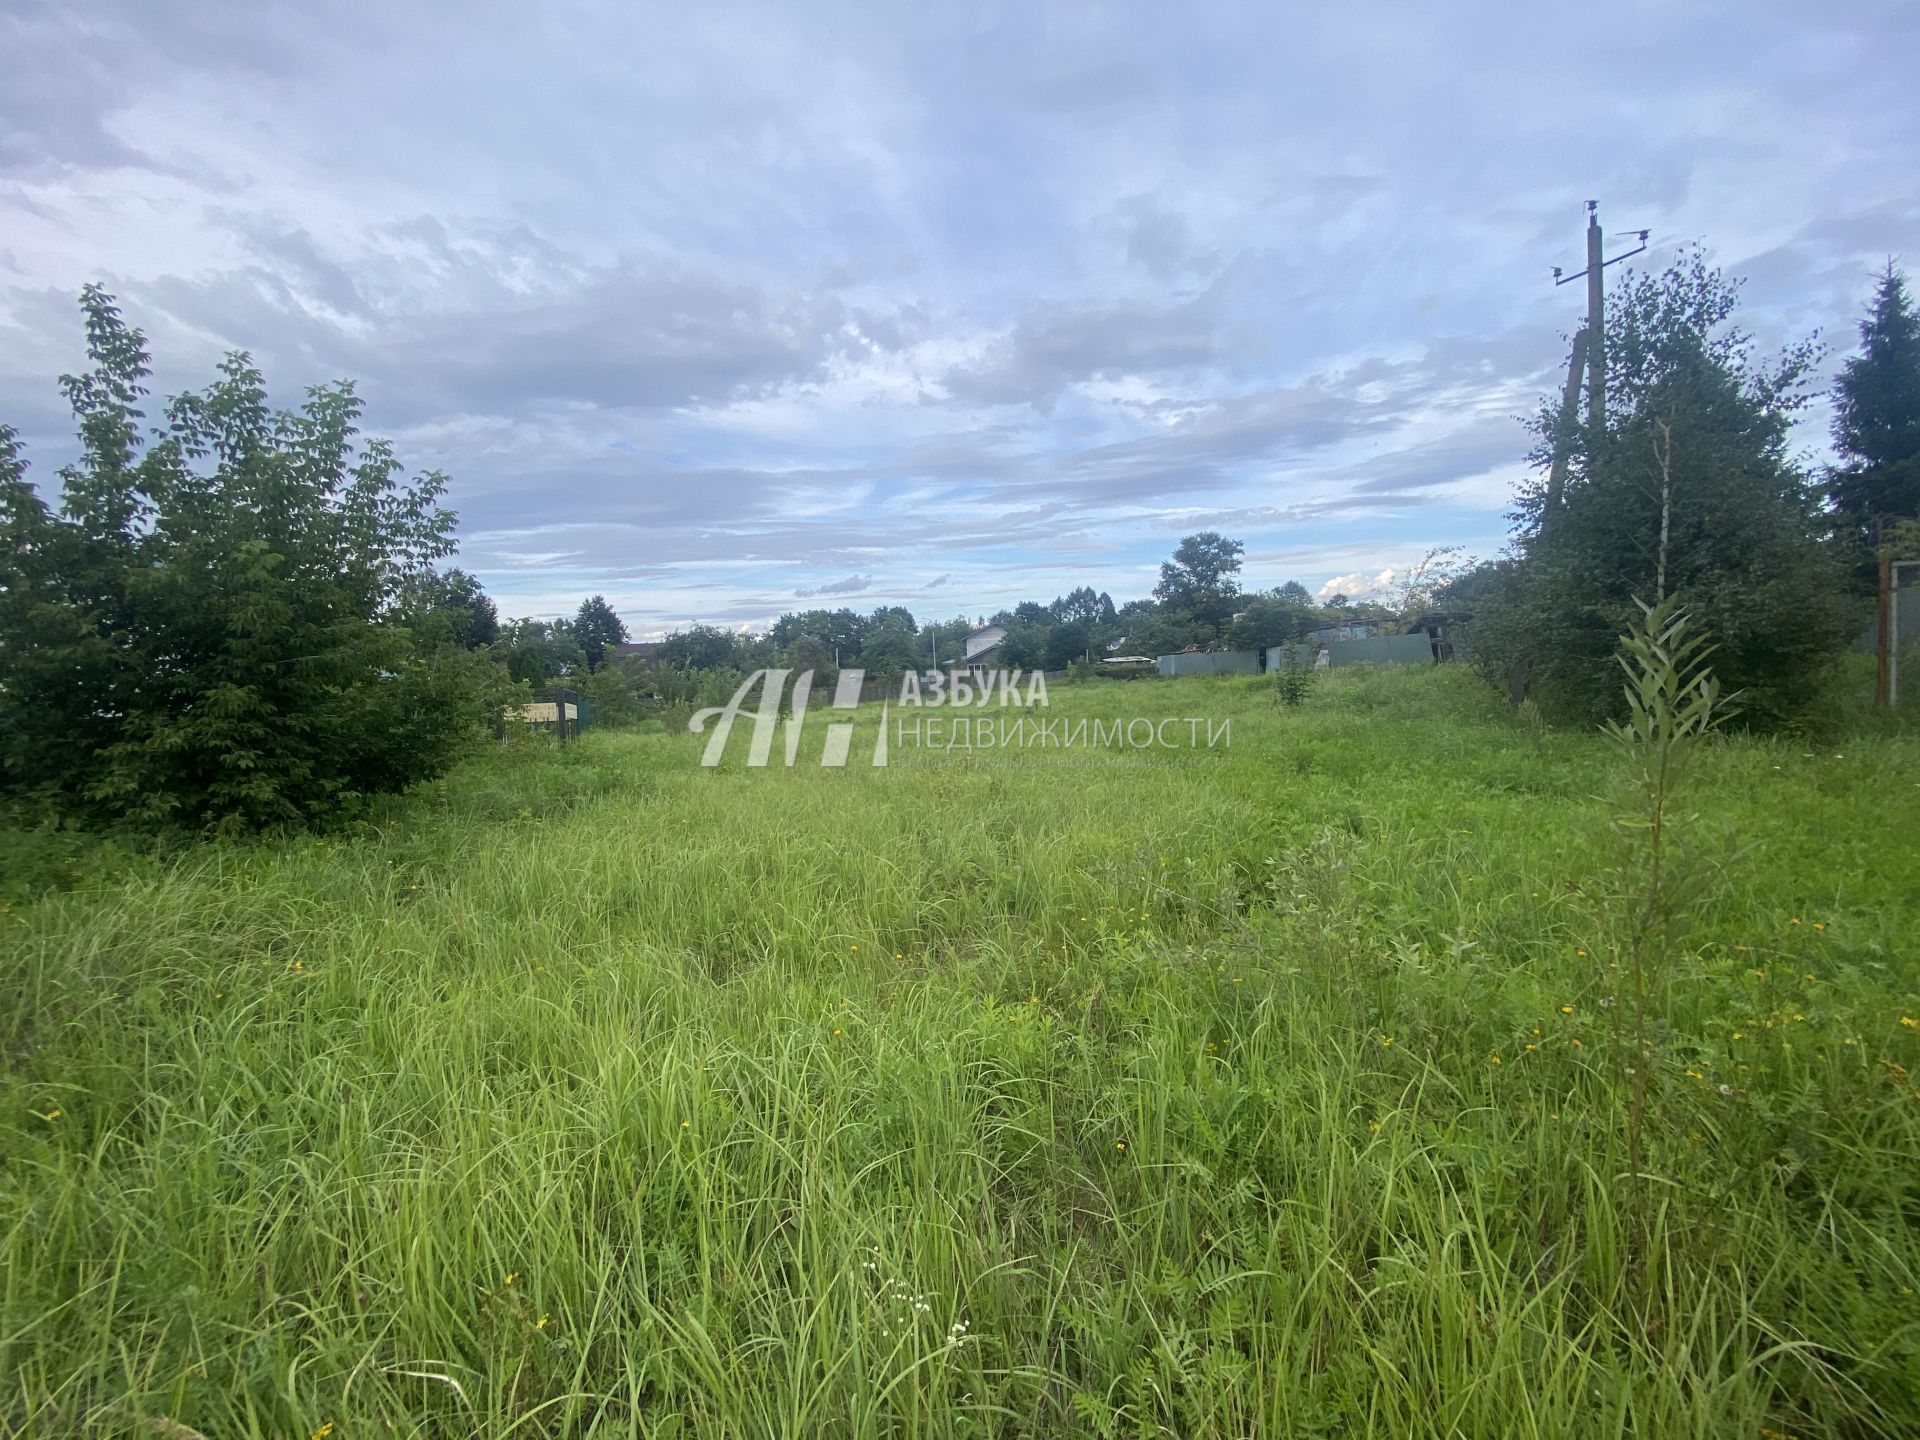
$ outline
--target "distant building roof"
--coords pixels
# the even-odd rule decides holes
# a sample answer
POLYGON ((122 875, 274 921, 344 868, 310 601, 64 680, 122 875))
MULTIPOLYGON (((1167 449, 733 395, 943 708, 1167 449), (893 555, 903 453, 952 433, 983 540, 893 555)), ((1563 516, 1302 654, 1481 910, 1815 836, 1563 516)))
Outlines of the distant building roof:
POLYGON ((998 646, 1005 637, 1005 629, 997 625, 987 625, 978 628, 968 634, 964 639, 964 651, 965 659, 970 662, 987 653, 998 646))

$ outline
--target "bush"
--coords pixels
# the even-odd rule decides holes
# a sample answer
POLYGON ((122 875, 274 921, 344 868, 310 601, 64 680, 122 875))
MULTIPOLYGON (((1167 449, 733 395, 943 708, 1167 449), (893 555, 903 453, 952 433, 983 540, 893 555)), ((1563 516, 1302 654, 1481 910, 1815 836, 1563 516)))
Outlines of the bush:
POLYGON ((92 369, 60 381, 78 422, 83 454, 62 472, 62 510, 52 512, 28 483, 12 431, 0 426, 0 793, 27 812, 98 823, 233 830, 315 821, 443 770, 504 694, 504 673, 483 656, 459 648, 429 611, 433 563, 451 553, 454 516, 436 504, 446 482, 436 473, 406 483, 386 442, 352 443, 361 409, 350 383, 314 388, 299 412, 269 411, 262 377, 243 353, 230 354, 212 387, 173 398, 144 448, 139 425, 149 361, 141 333, 124 325, 110 295, 92 285, 82 295, 92 369))

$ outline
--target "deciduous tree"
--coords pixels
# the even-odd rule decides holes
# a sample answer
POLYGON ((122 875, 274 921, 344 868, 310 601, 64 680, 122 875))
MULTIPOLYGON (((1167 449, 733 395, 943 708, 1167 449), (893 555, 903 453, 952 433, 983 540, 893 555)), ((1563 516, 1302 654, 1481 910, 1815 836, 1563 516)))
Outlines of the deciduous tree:
POLYGON ((452 547, 453 515, 438 504, 446 481, 435 472, 408 481, 386 442, 354 443, 361 406, 350 383, 315 387, 297 412, 270 410, 263 378, 246 353, 230 353, 211 387, 172 399, 160 427, 142 436, 148 350, 101 287, 82 292, 90 368, 61 382, 79 426, 81 456, 61 472, 61 509, 53 512, 29 484, 12 432, 0 433, 0 789, 17 804, 89 821, 213 828, 256 828, 319 819, 441 771, 499 698, 496 666, 416 627, 418 593, 452 547))

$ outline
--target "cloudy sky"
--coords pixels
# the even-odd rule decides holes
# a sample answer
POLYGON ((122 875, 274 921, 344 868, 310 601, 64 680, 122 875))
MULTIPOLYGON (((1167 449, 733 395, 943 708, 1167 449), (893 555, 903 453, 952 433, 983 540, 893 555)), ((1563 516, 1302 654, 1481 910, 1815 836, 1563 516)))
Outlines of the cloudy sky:
POLYGON ((1343 5, 735 4, 102 3, 16 4, 0 20, 0 416, 22 430, 42 484, 72 448, 54 377, 82 363, 76 291, 101 278, 150 337, 161 391, 204 383, 224 349, 251 349, 282 404, 330 377, 360 381, 372 432, 391 435, 410 464, 450 472, 463 556, 510 614, 553 615, 602 590, 641 635, 697 619, 740 626, 812 603, 906 604, 922 615, 976 614, 1085 583, 1135 597, 1183 533, 1213 527, 1247 542, 1247 581, 1349 589, 1439 543, 1494 554, 1526 441, 1515 419, 1555 383, 1583 287, 1554 288, 1549 267, 1583 264, 1583 201, 1596 197, 1612 230, 1652 229, 1651 261, 1694 239, 1748 283, 1746 321, 1770 342, 1818 328, 1842 351, 1884 258, 1920 254, 1919 7, 1906 0, 1343 5))

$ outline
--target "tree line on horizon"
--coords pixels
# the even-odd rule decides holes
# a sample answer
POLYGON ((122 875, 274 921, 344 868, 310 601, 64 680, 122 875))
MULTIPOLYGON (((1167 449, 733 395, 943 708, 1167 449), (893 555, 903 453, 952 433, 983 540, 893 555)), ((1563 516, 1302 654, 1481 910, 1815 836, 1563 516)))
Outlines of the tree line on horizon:
MULTIPOLYGON (((628 670, 634 684, 656 684, 658 670, 742 674, 775 664, 827 673, 857 666, 871 676, 887 679, 964 662, 964 639, 982 625, 1005 630, 994 663, 1008 669, 1061 671, 1117 653, 1157 655, 1189 648, 1261 649, 1300 639, 1319 626, 1343 622, 1384 621, 1429 603, 1438 586, 1463 570, 1452 547, 1435 551, 1396 585, 1388 599, 1353 601, 1339 594, 1320 605, 1297 579, 1268 589, 1244 589, 1240 580, 1244 545, 1213 530, 1186 536, 1165 563, 1153 595, 1116 605, 1110 594, 1082 585, 1049 602, 1025 601, 983 616, 921 622, 904 606, 816 608, 783 614, 764 631, 732 630, 709 624, 688 625, 656 642, 645 664, 628 670)), ((501 652, 515 678, 534 682, 597 675, 611 646, 626 638, 627 630, 601 596, 590 597, 573 621, 494 620, 492 601, 464 575, 446 602, 476 617, 461 629, 501 652), (603 638, 597 654, 581 638, 589 625, 603 638)))
MULTIPOLYGON (((350 382, 312 388, 296 411, 270 409, 263 376, 244 351, 229 355, 208 388, 173 397, 146 426, 147 345, 99 285, 82 291, 89 369, 60 379, 80 433, 81 457, 61 469, 57 509, 30 484, 15 430, 0 424, 0 815, 17 822, 246 831, 330 821, 445 769, 503 706, 549 680, 578 681, 613 717, 631 713, 641 692, 675 703, 702 698, 731 675, 774 663, 825 670, 854 663, 880 676, 958 659, 967 617, 921 624, 902 606, 794 611, 754 636, 698 624, 666 638, 645 677, 607 659, 628 631, 603 596, 587 597, 571 621, 504 620, 475 577, 450 565, 455 523, 438 472, 408 478, 385 440, 357 441, 361 405, 350 382)), ((1663 272, 1628 275, 1607 315, 1608 411, 1601 430, 1552 397, 1531 420, 1533 476, 1516 495, 1507 553, 1475 566, 1443 547, 1404 575, 1390 601, 1316 603, 1300 582, 1243 590, 1242 543, 1210 530, 1183 538, 1150 596, 1119 603, 1088 585, 998 612, 1006 667, 1058 669, 1114 652, 1157 655, 1191 647, 1267 648, 1336 618, 1384 619, 1431 607, 1471 613, 1471 654, 1490 680, 1554 721, 1586 724, 1619 706, 1615 649, 1638 604, 1673 596, 1715 640, 1714 669, 1753 725, 1791 722, 1865 618, 1877 546, 1920 544, 1920 326, 1900 270, 1888 263, 1835 389, 1834 464, 1818 468, 1789 452, 1790 424, 1812 398, 1819 348, 1809 340, 1763 360, 1734 320, 1739 288, 1693 249, 1663 272)))

